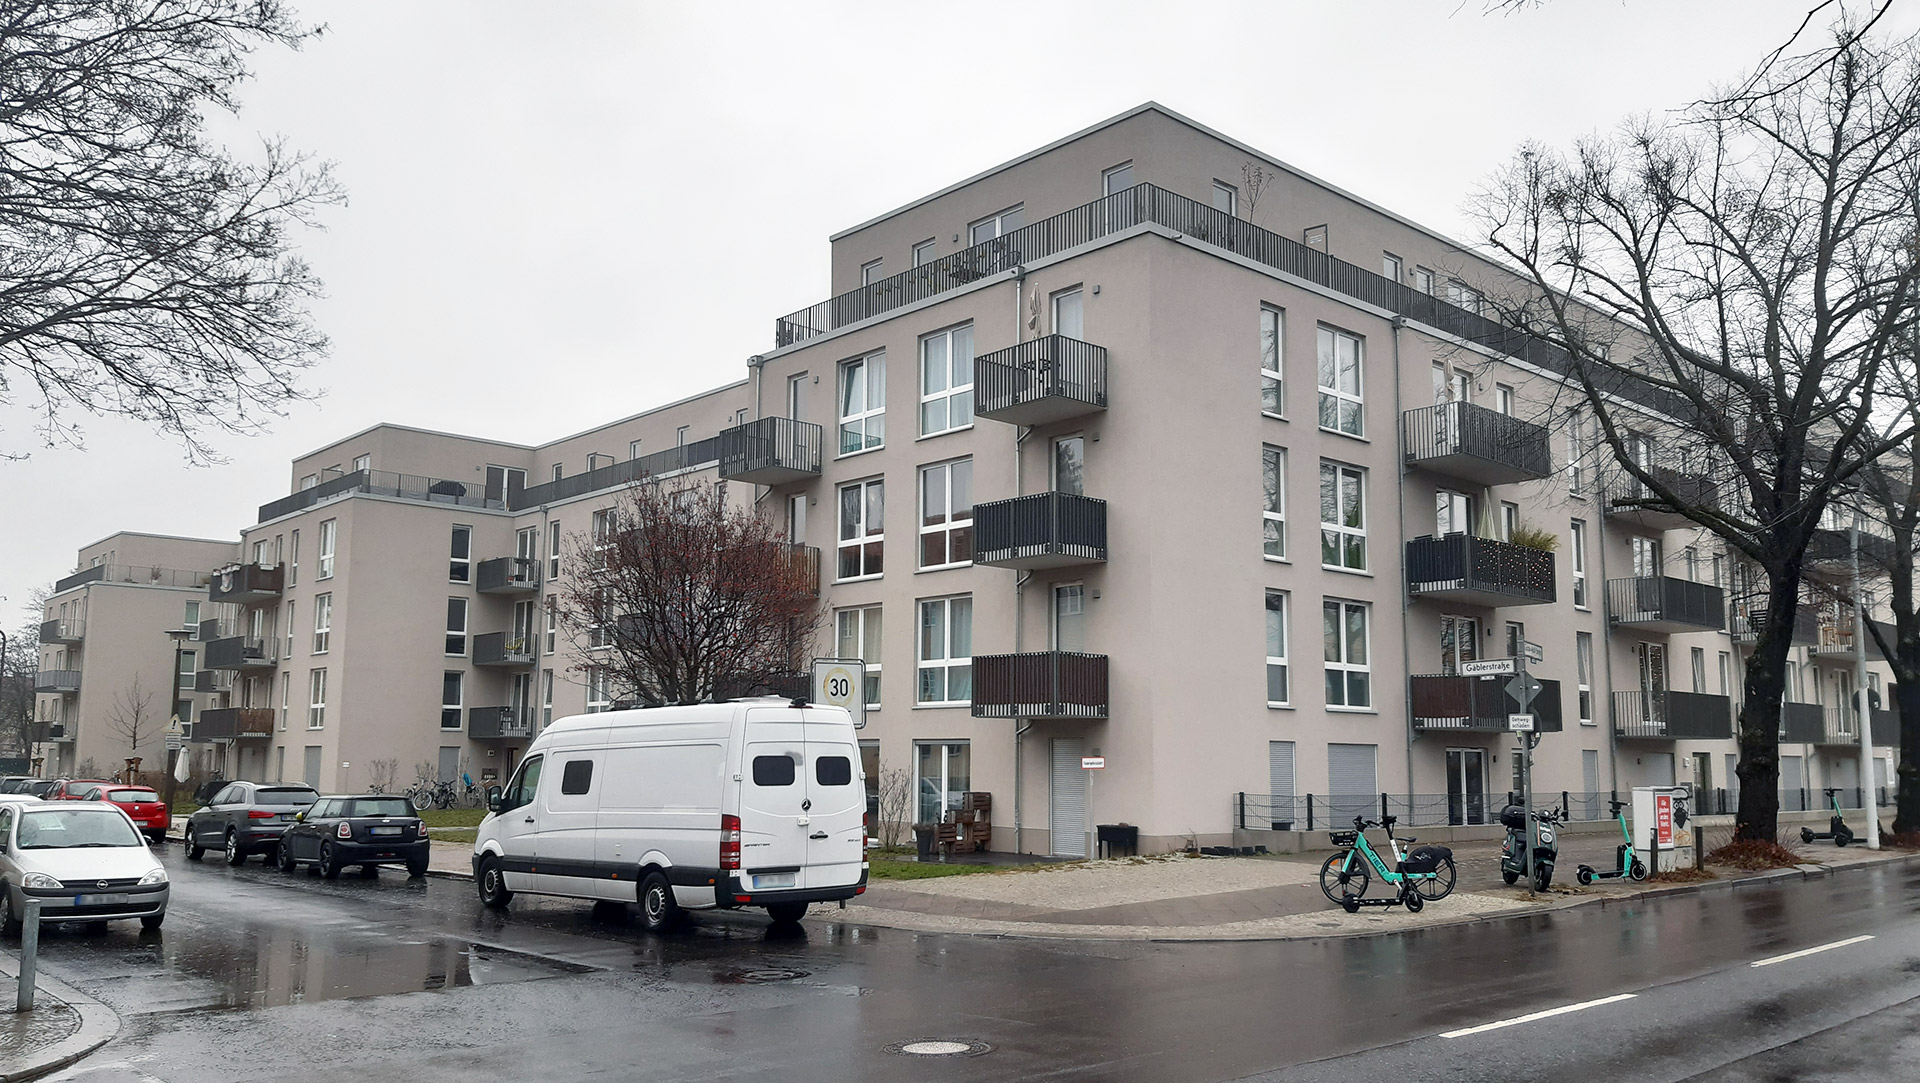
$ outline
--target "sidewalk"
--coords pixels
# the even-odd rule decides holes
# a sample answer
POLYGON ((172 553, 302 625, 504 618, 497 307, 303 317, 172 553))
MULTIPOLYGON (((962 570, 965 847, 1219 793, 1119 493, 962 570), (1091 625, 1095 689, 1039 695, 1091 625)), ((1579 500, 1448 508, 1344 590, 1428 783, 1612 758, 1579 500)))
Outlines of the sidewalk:
POLYGON ((12 1012, 19 962, 14 952, 0 952, 0 991, 6 999, 0 1007, 0 1083, 17 1083, 47 1075, 76 1061, 111 1041, 119 1033, 119 1018, 108 1007, 49 976, 42 967, 36 980, 36 1008, 25 1016, 12 1012))

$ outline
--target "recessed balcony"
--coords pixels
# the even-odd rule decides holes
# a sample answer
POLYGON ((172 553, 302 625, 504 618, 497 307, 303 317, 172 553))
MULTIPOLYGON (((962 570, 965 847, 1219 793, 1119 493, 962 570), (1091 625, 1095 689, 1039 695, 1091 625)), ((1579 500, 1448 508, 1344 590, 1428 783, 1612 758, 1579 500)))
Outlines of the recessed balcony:
POLYGON ((473 644, 473 662, 475 666, 526 667, 535 664, 534 645, 531 635, 510 637, 506 632, 495 632, 475 636, 473 644))
MULTIPOLYGON (((1742 644, 1756 644, 1767 621, 1768 612, 1764 605, 1745 605, 1737 603, 1733 606, 1728 630, 1733 641, 1742 644)), ((1818 641, 1817 617, 1813 607, 1804 602, 1796 607, 1790 642, 1792 646, 1811 646, 1818 641)))
POLYGON ((515 557, 501 557, 481 561, 476 572, 476 588, 480 593, 503 594, 529 594, 538 592, 540 561, 536 559, 515 557))
POLYGON ((981 718, 1040 719, 1070 718, 1099 719, 1108 718, 1109 694, 1108 686, 1109 658, 1103 655, 1050 651, 1021 654, 974 656, 972 666, 972 716, 981 718))
POLYGON ((1614 625, 1644 632, 1680 633, 1723 630, 1726 622, 1726 607, 1722 590, 1714 585, 1664 576, 1648 576, 1635 578, 1610 580, 1607 585, 1609 618, 1614 625))
POLYGON ((257 707, 229 707, 202 710, 192 726, 192 740, 199 742, 215 740, 253 739, 270 738, 274 730, 276 715, 274 709, 257 707))
POLYGON ((1062 492, 1048 492, 974 505, 974 564, 1017 569, 1038 569, 1102 563, 1107 560, 1107 510, 1105 501, 1062 492))
POLYGON ((468 737, 477 740, 496 740, 525 739, 530 737, 530 719, 519 717, 513 706, 470 707, 468 717, 468 737))
POLYGON ((1553 603, 1556 599, 1553 552, 1460 533, 1437 538, 1424 536, 1405 543, 1409 595, 1420 598, 1484 606, 1515 606, 1553 603))
POLYGON ((209 601, 247 605, 271 601, 281 596, 284 582, 284 567, 277 564, 241 564, 225 567, 214 572, 208 588, 209 601))
POLYGON ((976 417, 1024 426, 1044 425, 1102 411, 1107 408, 1106 349, 1055 333, 975 358, 976 417))
POLYGON ((84 639, 85 621, 76 619, 58 619, 44 622, 39 627, 39 642, 44 645, 69 645, 81 643, 84 639))
POLYGON ((1826 705, 1821 707, 1822 726, 1819 738, 1812 743, 1821 745, 1857 747, 1860 743, 1859 712, 1854 706, 1826 705))
POLYGON ((1733 736, 1731 699, 1725 696, 1674 691, 1622 690, 1613 694, 1613 724, 1616 735, 1623 739, 1666 740, 1728 740, 1733 736))
POLYGON ((72 743, 76 736, 75 728, 71 723, 61 722, 35 723, 32 739, 37 743, 45 742, 62 743, 72 743))
POLYGON ((761 418, 721 431, 718 435, 719 475, 721 479, 775 486, 817 478, 822 470, 823 428, 819 425, 778 416, 761 418))
MULTIPOLYGON (((1816 629, 1815 640, 1809 647, 1810 653, 1824 661, 1859 662, 1863 648, 1870 662, 1882 657, 1872 626, 1864 629, 1864 639, 1857 637, 1852 609, 1848 608, 1824 609, 1815 615, 1816 629)), ((1876 625, 1888 641, 1895 640, 1897 632, 1893 626, 1882 622, 1868 621, 1867 625, 1876 625)))
POLYGON ((81 680, 81 671, 77 669, 39 670, 34 675, 33 688, 36 693, 49 694, 70 694, 79 692, 81 680))
POLYGON ((1404 447, 1408 465, 1487 486, 1549 477, 1553 471, 1548 432, 1544 427, 1471 403, 1454 402, 1405 411, 1402 416, 1404 447))
POLYGON ((205 667, 212 669, 241 670, 263 670, 276 668, 278 639, 248 636, 229 636, 209 641, 205 647, 205 667))
MULTIPOLYGON (((1605 497, 1606 514, 1611 518, 1650 530, 1680 529, 1694 525, 1692 521, 1636 478, 1622 472, 1608 485, 1605 497)), ((1713 506, 1717 500, 1717 486, 1705 475, 1655 466, 1648 471, 1688 506, 1713 506)))
MULTIPOLYGON (((1513 676, 1416 675, 1408 677, 1414 727, 1415 731, 1497 733, 1509 731, 1509 715, 1522 712, 1506 688, 1513 676)), ((1541 688, 1531 706, 1536 732, 1558 732, 1563 728, 1559 681, 1540 679, 1541 688)))

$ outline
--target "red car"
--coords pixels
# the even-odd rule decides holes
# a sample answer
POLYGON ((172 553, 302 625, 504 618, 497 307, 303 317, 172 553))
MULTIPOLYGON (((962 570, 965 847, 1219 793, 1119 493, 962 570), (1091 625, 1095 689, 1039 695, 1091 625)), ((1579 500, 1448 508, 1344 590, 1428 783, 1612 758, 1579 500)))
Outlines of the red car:
POLYGON ((168 807, 153 790, 144 787, 123 785, 116 783, 101 783, 71 791, 78 800, 103 801, 114 804, 127 813, 141 832, 156 844, 163 844, 171 822, 168 807))
POLYGON ((61 779, 44 795, 43 800, 75 800, 86 799, 81 796, 95 786, 110 786, 115 784, 107 780, 93 779, 79 779, 73 780, 61 779))

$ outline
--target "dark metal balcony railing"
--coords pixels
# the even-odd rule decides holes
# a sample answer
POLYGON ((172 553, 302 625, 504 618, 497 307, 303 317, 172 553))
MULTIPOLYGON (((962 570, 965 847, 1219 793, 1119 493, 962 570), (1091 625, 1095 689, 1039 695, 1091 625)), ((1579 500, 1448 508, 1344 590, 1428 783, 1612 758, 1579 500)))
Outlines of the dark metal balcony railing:
POLYGON ((235 686, 235 675, 232 671, 201 668, 194 675, 193 691, 201 693, 211 693, 230 692, 235 686))
POLYGON ((473 642, 473 663, 478 666, 531 666, 535 661, 534 646, 531 636, 510 638, 506 632, 493 632, 475 636, 473 642))
POLYGON ((512 706, 470 707, 468 715, 468 736, 473 739, 484 740, 525 738, 530 736, 530 719, 517 717, 517 713, 512 706))
POLYGON ((73 693, 79 690, 81 679, 81 671, 77 669, 63 669, 59 670, 41 670, 34 673, 33 688, 36 693, 73 693))
POLYGON ((32 738, 34 742, 72 742, 75 737, 74 727, 70 723, 60 722, 35 723, 32 738))
POLYGON ((284 580, 284 567, 276 564, 239 564, 219 569, 213 575, 208 592, 209 600, 215 602, 244 603, 277 599, 282 592, 284 580))
MULTIPOLYGON (((1735 643, 1756 643, 1769 615, 1763 604, 1755 605, 1742 605, 1737 603, 1733 606, 1728 630, 1735 643)), ((1803 602, 1796 609, 1790 643, 1797 646, 1814 644, 1818 641, 1817 618, 1812 607, 1803 602)))
POLYGON ((245 636, 229 636, 209 641, 205 647, 205 667, 216 669, 270 668, 276 665, 278 640, 273 638, 245 636))
MULTIPOLYGON (((1408 678, 1414 728, 1418 731, 1472 732, 1491 733, 1509 731, 1509 714, 1521 713, 1505 687, 1512 677, 1502 676, 1488 678, 1452 675, 1415 675, 1408 678)), ((1542 687, 1532 704, 1536 732, 1560 732, 1563 727, 1560 682, 1544 679, 1539 682, 1542 687)))
POLYGON ((507 509, 513 491, 496 494, 487 492, 484 487, 473 483, 385 471, 363 470, 340 475, 258 507, 257 521, 263 522, 309 508, 331 498, 353 493, 364 493, 422 502, 501 510, 507 509))
POLYGON ((508 495, 508 510, 518 511, 597 491, 630 484, 645 478, 663 478, 687 471, 715 466, 719 460, 719 440, 716 436, 618 462, 546 483, 526 487, 508 495))
POLYGON ((1860 738, 1859 725, 1860 721, 1858 709, 1852 706, 1826 705, 1822 707, 1822 735, 1816 743, 1828 745, 1858 746, 1860 738))
POLYGON ((718 436, 719 476, 724 479, 767 485, 778 485, 818 477, 821 471, 824 431, 820 425, 784 417, 774 416, 760 418, 722 431, 718 436))
POLYGON ((973 685, 972 716, 984 718, 1107 718, 1109 702, 1109 658, 1103 655, 1052 651, 1007 655, 974 656, 972 664, 973 685))
MULTIPOLYGON (((1558 347, 1413 288, 1202 203, 1149 184, 1140 184, 781 317, 775 323, 775 348, 791 346, 1036 260, 1142 225, 1157 224, 1195 242, 1230 251, 1236 255, 1561 375, 1571 371, 1568 356, 1558 347)), ((1681 397, 1643 382, 1618 380, 1603 389, 1678 418, 1689 412, 1681 397)))
POLYGON ((976 417, 1028 426, 1050 423, 1102 410, 1107 408, 1106 350, 1102 347, 1057 334, 1045 336, 975 358, 976 417))
POLYGON ((1489 606, 1506 606, 1552 603, 1556 598, 1553 552, 1456 532, 1439 538, 1424 536, 1406 542, 1406 559, 1409 594, 1489 606))
POLYGON ((246 738, 269 738, 274 730, 276 715, 273 709, 257 707, 209 708, 200 712, 192 727, 192 739, 197 742, 246 738))
MULTIPOLYGON (((1676 529, 1692 522, 1675 507, 1661 502, 1653 491, 1631 475, 1621 470, 1606 488, 1606 514, 1652 529, 1676 529)), ((1688 506, 1713 506, 1717 501, 1717 487, 1709 476, 1655 465, 1648 472, 1658 478, 1688 506)))
POLYGON ((1670 740, 1693 739, 1710 740, 1729 739, 1733 736, 1731 699, 1725 696, 1667 690, 1663 692, 1629 689, 1613 693, 1613 723, 1615 732, 1620 738, 1670 740))
POLYGON ((39 642, 43 644, 71 644, 83 642, 85 630, 85 621, 76 619, 57 619, 44 622, 39 626, 39 642))
POLYGON ((1782 704, 1780 741, 1787 743, 1816 744, 1825 741, 1825 723, 1824 710, 1821 705, 1788 701, 1782 704))
POLYGON ((1542 426, 1470 403, 1453 402, 1406 411, 1402 416, 1406 462, 1486 485, 1499 484, 1549 477, 1553 471, 1548 431, 1542 426))
POLYGON ((96 582, 115 583, 129 583, 151 586, 202 588, 208 585, 212 573, 141 565, 103 564, 78 571, 55 582, 54 592, 58 593, 83 584, 96 582))
POLYGON ((1609 616, 1613 624, 1634 627, 1647 631, 1685 632, 1703 630, 1719 630, 1725 628, 1726 608, 1723 591, 1716 585, 1663 576, 1647 576, 1635 578, 1610 580, 1607 584, 1609 616))
POLYGON ((805 591, 816 596, 820 593, 822 555, 819 547, 796 543, 784 543, 783 546, 791 572, 805 591))
POLYGON ((1048 492, 974 505, 975 564, 1022 569, 1059 567, 1102 562, 1107 559, 1107 512, 1106 501, 1063 492, 1048 492))
POLYGON ((481 561, 477 569, 476 580, 477 590, 483 593, 509 593, 533 591, 538 590, 540 563, 538 559, 513 557, 500 557, 481 561))
POLYGON ((1901 743, 1901 728, 1900 717, 1897 711, 1876 709, 1871 711, 1871 738, 1876 747, 1895 748, 1901 743))

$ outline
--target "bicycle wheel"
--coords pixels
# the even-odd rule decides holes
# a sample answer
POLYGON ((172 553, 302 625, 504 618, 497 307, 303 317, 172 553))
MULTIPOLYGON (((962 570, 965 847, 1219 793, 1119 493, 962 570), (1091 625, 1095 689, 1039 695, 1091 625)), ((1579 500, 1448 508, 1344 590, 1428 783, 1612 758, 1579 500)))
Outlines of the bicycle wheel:
POLYGON ((1443 860, 1436 867, 1434 878, 1418 878, 1411 880, 1415 890, 1429 902, 1445 898, 1454 888, 1457 877, 1457 871, 1451 857, 1443 860))
POLYGON ((433 806, 433 799, 431 793, 422 787, 417 787, 408 794, 408 800, 416 812, 426 811, 433 806))
POLYGON ((452 808, 455 802, 454 795, 450 787, 443 787, 436 793, 435 800, 437 807, 444 810, 452 808))
POLYGON ((1370 879, 1365 859, 1357 851, 1347 850, 1329 857, 1320 870, 1320 885, 1327 898, 1337 904, 1342 903, 1344 895, 1350 894, 1356 897, 1364 896, 1370 879))

